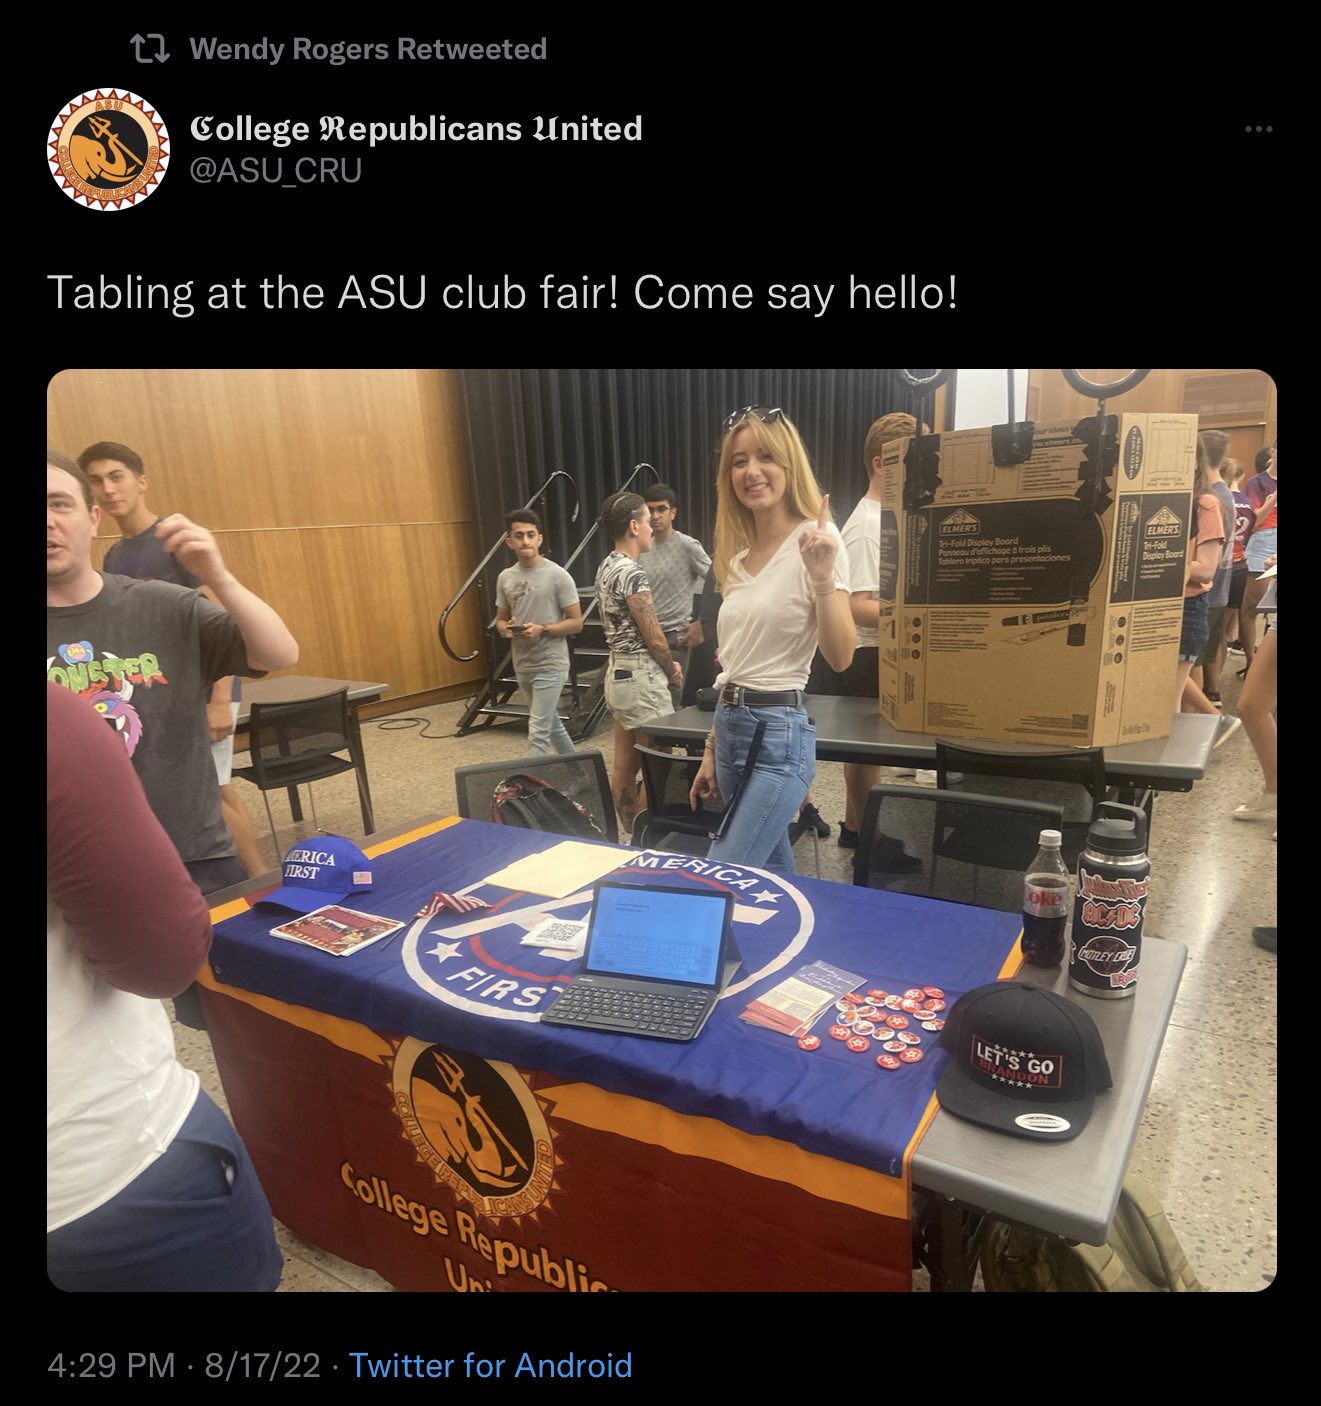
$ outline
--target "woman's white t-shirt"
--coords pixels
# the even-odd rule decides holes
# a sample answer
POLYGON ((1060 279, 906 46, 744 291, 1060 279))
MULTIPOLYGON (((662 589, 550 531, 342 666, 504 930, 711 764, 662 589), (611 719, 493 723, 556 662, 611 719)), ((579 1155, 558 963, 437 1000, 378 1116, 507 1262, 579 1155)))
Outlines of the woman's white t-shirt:
MULTIPOLYGON (((788 535, 756 577, 744 570, 745 551, 734 557, 726 580, 718 622, 718 646, 722 670, 715 683, 718 689, 728 682, 756 690, 781 691, 805 688, 817 642, 816 596, 799 551, 798 539, 803 531, 816 528, 816 521, 810 518, 788 535)), ((847 553, 838 529, 830 522, 826 527, 839 543, 834 566, 836 589, 848 592, 850 571, 847 553)))

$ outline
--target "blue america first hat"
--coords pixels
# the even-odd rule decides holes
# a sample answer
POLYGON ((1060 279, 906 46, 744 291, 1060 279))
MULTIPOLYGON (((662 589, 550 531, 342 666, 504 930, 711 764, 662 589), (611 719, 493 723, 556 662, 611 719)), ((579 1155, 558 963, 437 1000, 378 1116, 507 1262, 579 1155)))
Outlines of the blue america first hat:
POLYGON ((1101 1036, 1088 1012, 1055 993, 1025 982, 998 980, 967 991, 950 1009, 939 1042, 952 1056, 936 1090, 942 1108, 971 1122, 1020 1137, 1062 1142, 1078 1136, 1090 1118, 1095 1094, 1111 1088, 1112 1080, 1101 1036))
POLYGON ((350 894, 373 886, 369 860, 356 845, 344 837, 331 835, 316 835, 297 844, 287 852, 282 865, 282 886, 256 900, 254 905, 275 905, 306 913, 330 903, 341 901, 350 894))

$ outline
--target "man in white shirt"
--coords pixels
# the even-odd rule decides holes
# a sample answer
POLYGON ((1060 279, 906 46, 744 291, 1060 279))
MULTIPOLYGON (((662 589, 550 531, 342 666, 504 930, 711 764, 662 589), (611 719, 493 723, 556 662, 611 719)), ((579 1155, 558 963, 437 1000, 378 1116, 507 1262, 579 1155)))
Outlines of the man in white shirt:
MULTIPOLYGON (((850 569, 850 607, 857 631, 857 645, 850 668, 842 673, 831 672, 819 655, 815 661, 809 691, 828 695, 879 698, 879 668, 881 496, 881 452, 884 445, 894 440, 911 437, 918 432, 915 417, 896 411, 873 422, 865 439, 864 456, 868 477, 868 489, 845 524, 842 534, 850 569)), ((845 763, 846 808, 838 839, 840 847, 855 849, 870 787, 883 779, 880 766, 845 763)))

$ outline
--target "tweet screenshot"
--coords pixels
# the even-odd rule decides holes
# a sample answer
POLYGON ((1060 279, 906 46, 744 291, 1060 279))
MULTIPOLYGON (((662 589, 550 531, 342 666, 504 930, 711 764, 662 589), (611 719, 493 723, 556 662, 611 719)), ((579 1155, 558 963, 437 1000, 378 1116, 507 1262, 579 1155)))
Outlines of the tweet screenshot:
MULTIPOLYGON (((1181 963, 1140 929, 1189 938, 1167 858, 1192 783, 1238 747, 1250 842, 1274 835, 1274 789, 1199 662, 1206 717, 1174 717, 1186 751, 1167 759, 1202 431, 1245 472, 1248 610, 1221 642, 1273 620, 1279 355, 1269 333, 1294 267, 1277 217, 1280 111, 1247 84, 1185 102, 1171 84, 1135 81, 1170 60, 1115 32, 1086 52, 973 21, 541 6, 325 16, 99 17, 94 40, 26 57, 25 214, 18 376, 44 393, 48 463, 48 1212, 41 1362, 47 1378, 125 1390, 462 1391, 473 1399, 746 1385, 751 1370, 798 1389, 837 1385, 821 1329, 851 1358, 880 1313, 924 1313, 929 1293, 1013 1288, 985 1246, 1006 1230, 1104 1246, 1126 1168, 1154 1176, 1176 1230, 1228 1223, 1205 1182, 1163 1169, 1213 1165, 1220 1145, 1149 1146, 1150 1107, 1181 1100, 1160 1039, 1182 1025, 1181 963), (1072 873, 1035 886, 1065 957, 1029 972, 1080 1024, 975 1023, 970 997, 1021 976, 1024 877, 1046 832, 1063 829, 1068 870, 1071 814, 1037 798, 994 830, 996 878, 962 893, 937 887, 931 821, 899 819, 974 769, 941 750, 965 739, 1138 757, 1101 778, 1151 850, 1152 907, 1127 871, 1090 876, 1091 969, 1077 973, 1062 933, 1072 873), (1152 359, 1156 369, 880 368, 879 364, 952 360, 1152 359), (794 1325, 773 1347, 755 1313, 794 1325)), ((1273 1178, 1233 1197, 1273 1257, 1273 1178)), ((1275 884, 1271 841, 1243 863, 1275 884)), ((1233 1145, 1260 1180, 1266 1152, 1233 1145)))

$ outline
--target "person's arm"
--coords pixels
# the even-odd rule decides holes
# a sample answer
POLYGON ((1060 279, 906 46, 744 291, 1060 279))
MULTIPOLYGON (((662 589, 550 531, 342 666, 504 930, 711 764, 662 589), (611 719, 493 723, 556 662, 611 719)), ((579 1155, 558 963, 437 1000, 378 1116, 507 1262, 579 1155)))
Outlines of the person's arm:
POLYGON ((151 809, 121 740, 88 703, 58 685, 47 685, 47 880, 49 897, 61 911, 88 964, 114 987, 147 998, 174 996, 187 987, 205 961, 212 937, 207 904, 151 809))
POLYGON ((577 603, 571 606, 563 608, 561 620, 550 624, 530 623, 520 637, 525 639, 534 640, 547 636, 555 638, 562 638, 580 633, 583 627, 581 605, 577 603))
POLYGON ((880 601, 873 598, 870 592, 852 592, 849 598, 850 610, 855 626, 875 630, 879 628, 880 616, 880 601))
POLYGON ((644 590, 626 597, 628 607, 646 648, 667 678, 671 680, 673 688, 678 689, 682 684, 682 669, 671 656, 665 635, 661 628, 650 590, 644 590))
POLYGON ((498 606, 497 610, 495 627, 497 634, 506 639, 514 637, 513 632, 510 627, 512 620, 512 613, 507 606, 498 606))
POLYGON ((1207 539, 1198 543, 1196 552, 1189 566, 1186 584, 1205 584, 1213 580, 1220 561, 1223 539, 1207 539))
POLYGON ((856 631, 850 607, 850 594, 836 582, 835 562, 840 553, 841 541, 838 531, 829 529, 828 508, 829 499, 827 494, 822 500, 815 526, 799 533, 799 550, 815 599, 819 651, 835 673, 842 672, 851 664, 856 645, 856 631))
MULTIPOLYGON (((207 708, 208 728, 212 744, 220 742, 234 733, 235 723, 231 706, 233 699, 233 675, 226 675, 217 679, 212 686, 207 708)), ((213 592, 205 586, 198 586, 202 594, 218 604, 213 592)))
POLYGON ((1269 514, 1275 508, 1277 501, 1277 490, 1272 492, 1264 498, 1260 505, 1254 505, 1254 526, 1269 514))
POLYGON ((232 675, 226 675, 218 679, 213 685, 207 707, 208 726, 211 743, 221 742, 236 730, 232 709, 232 675))
POLYGON ((257 673, 290 667, 298 661, 298 644, 276 611, 240 583, 227 568, 213 534, 178 513, 159 520, 154 530, 167 549, 210 590, 213 599, 235 620, 244 643, 249 667, 257 673))

